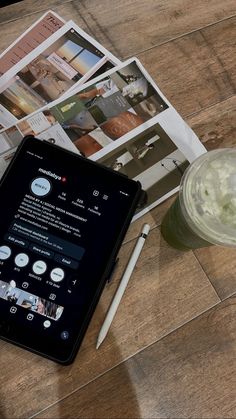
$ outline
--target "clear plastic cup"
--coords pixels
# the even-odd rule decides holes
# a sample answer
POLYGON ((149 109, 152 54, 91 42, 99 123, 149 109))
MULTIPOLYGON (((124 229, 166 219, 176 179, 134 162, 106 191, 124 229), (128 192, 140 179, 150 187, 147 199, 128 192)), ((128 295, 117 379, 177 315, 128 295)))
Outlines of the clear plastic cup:
POLYGON ((197 158, 187 169, 181 181, 180 189, 178 197, 166 213, 161 226, 161 232, 164 238, 171 246, 182 250, 186 250, 209 246, 214 244, 223 246, 236 247, 236 148, 227 148, 214 150, 206 153, 197 158))

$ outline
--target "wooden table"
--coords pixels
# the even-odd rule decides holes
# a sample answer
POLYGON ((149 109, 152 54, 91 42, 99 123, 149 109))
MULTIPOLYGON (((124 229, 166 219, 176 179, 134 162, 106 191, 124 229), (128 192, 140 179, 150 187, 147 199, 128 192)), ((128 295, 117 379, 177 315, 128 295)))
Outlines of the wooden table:
MULTIPOLYGON (((71 366, 63 367, 4 342, 0 342, 0 417, 5 418, 34 416, 39 417, 119 418, 196 417, 209 418, 236 417, 236 250, 216 247, 185 253, 169 248, 161 237, 159 228, 162 217, 172 200, 170 199, 134 224, 130 228, 120 253, 120 261, 113 282, 105 289, 76 360, 71 366), (108 336, 99 350, 95 350, 96 337, 140 228, 143 221, 149 221, 152 229, 108 336)), ((0 10, 1 50, 5 48, 32 23, 50 7, 66 19, 73 18, 83 29, 96 38, 122 60, 134 55, 142 61, 164 93, 198 135, 207 148, 236 146, 235 90, 236 78, 235 58, 236 22, 236 0, 200 0, 196 2, 188 0, 47 0, 36 1, 25 0, 0 10)))

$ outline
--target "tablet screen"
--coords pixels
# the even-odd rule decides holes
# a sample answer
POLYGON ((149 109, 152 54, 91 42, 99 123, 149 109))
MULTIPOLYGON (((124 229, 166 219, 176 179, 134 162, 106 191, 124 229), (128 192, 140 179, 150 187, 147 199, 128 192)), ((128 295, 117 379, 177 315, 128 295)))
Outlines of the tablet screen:
POLYGON ((134 211, 140 188, 137 183, 97 164, 44 142, 32 138, 25 141, 7 174, 3 179, 0 189, 0 295, 1 335, 6 338, 34 351, 41 353, 60 362, 68 361, 85 330, 89 319, 103 287, 106 276, 113 263, 119 246, 134 211))

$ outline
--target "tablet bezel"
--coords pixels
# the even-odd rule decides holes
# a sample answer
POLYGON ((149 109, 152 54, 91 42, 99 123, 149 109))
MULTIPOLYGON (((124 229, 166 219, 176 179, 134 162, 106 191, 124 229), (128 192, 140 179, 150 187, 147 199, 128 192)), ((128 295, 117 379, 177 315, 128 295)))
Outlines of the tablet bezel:
POLYGON ((7 180, 8 175, 14 170, 15 162, 20 160, 22 155, 28 147, 32 147, 32 141, 37 144, 36 149, 47 150, 53 154, 64 153, 71 161, 71 165, 73 161, 77 162, 82 161, 92 168, 100 170, 108 175, 118 179, 122 179, 122 183, 132 184, 135 191, 132 202, 121 227, 120 233, 118 234, 113 247, 110 252, 110 255, 104 268, 103 273, 99 279, 97 288, 77 335, 77 339, 74 341, 69 350, 63 344, 61 348, 56 344, 55 339, 52 339, 49 332, 47 336, 47 345, 41 338, 43 334, 33 335, 29 333, 30 329, 26 324, 21 328, 14 322, 14 318, 0 319, 0 337, 3 339, 62 364, 68 365, 73 361, 82 341, 100 297, 107 280, 115 262, 119 250, 139 200, 141 192, 141 186, 139 182, 136 182, 102 165, 82 157, 76 154, 49 143, 34 138, 30 136, 24 139, 18 149, 17 152, 0 182, 0 196, 1 194, 1 187, 7 180))

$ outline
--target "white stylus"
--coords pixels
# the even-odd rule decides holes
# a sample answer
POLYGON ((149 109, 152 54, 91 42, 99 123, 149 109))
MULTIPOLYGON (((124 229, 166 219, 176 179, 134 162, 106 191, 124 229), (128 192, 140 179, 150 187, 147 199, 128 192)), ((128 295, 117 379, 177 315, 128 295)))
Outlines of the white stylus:
POLYGON ((141 232, 136 244, 122 278, 118 288, 110 306, 107 313, 103 324, 100 330, 97 341, 96 348, 97 350, 105 338, 107 334, 113 319, 115 315, 122 297, 128 284, 128 282, 131 276, 140 254, 144 244, 147 236, 150 230, 150 226, 148 224, 144 224, 141 232))

